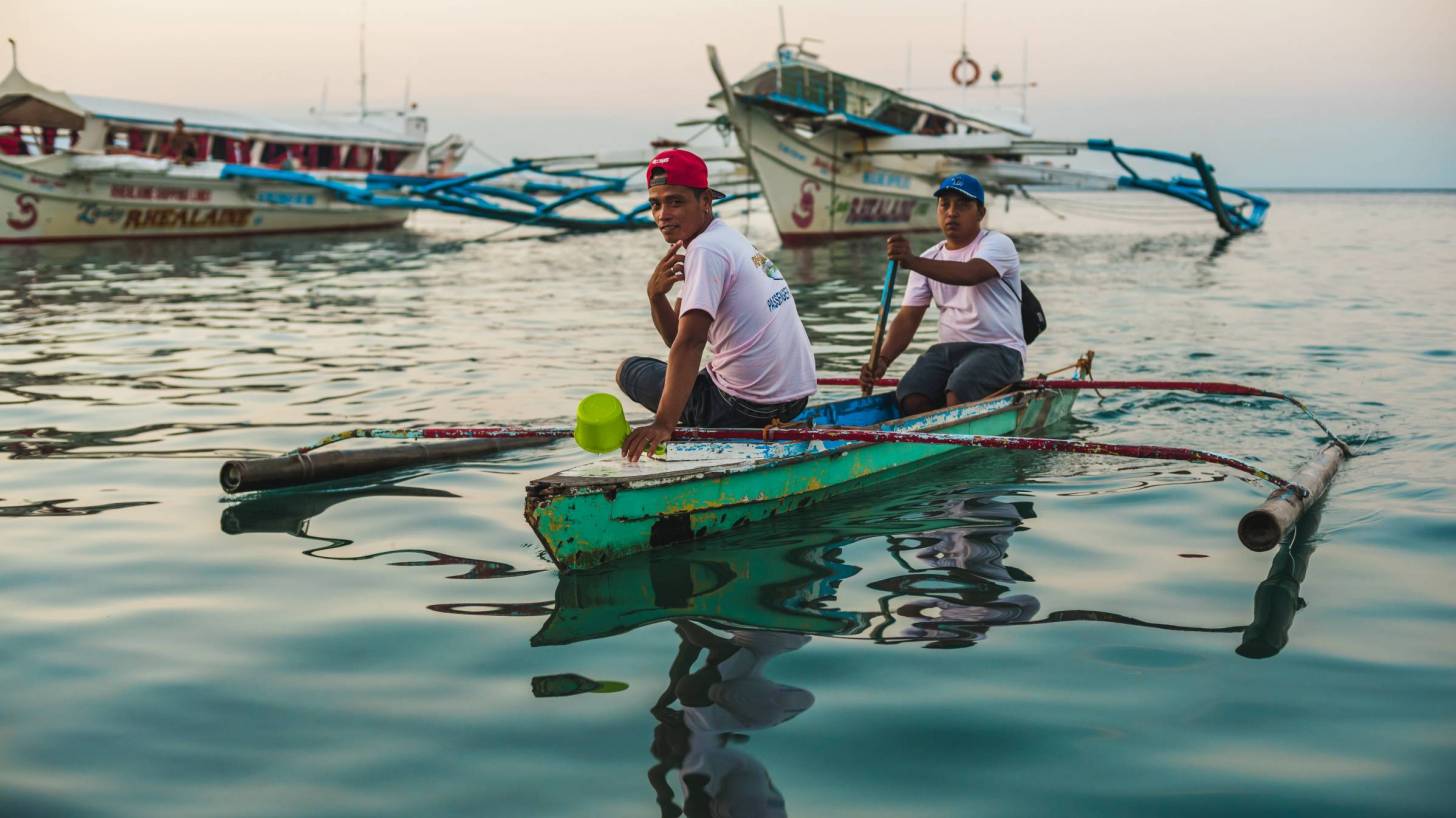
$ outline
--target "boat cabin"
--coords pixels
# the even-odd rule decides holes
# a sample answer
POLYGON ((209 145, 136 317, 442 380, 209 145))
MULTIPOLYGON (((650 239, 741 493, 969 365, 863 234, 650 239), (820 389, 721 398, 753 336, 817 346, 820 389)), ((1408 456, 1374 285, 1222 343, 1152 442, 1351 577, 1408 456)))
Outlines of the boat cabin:
POLYGON ((316 116, 283 119, 259 115, 92 96, 71 95, 46 88, 26 79, 16 68, 0 84, 0 157, 42 156, 58 153, 123 154, 170 159, 185 163, 207 161, 304 171, 350 171, 391 174, 416 174, 430 172, 425 118, 408 112, 363 118, 316 116))
MULTIPOLYGON (((783 49, 775 61, 761 65, 733 87, 734 91, 753 103, 776 111, 799 128, 812 132, 831 126, 847 128, 867 136, 994 134, 1029 137, 1033 130, 1023 123, 996 120, 983 116, 964 114, 830 69, 791 49, 783 49)), ((710 102, 721 105, 722 92, 714 95, 710 102)))

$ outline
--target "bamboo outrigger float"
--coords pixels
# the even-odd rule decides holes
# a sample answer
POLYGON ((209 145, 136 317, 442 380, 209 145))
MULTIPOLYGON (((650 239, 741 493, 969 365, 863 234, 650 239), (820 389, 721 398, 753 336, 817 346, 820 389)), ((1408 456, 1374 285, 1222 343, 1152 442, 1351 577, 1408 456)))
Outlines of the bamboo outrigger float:
POLYGON ((1337 439, 1323 446, 1314 458, 1302 467, 1292 480, 1293 486, 1276 489, 1260 506, 1244 515, 1238 526, 1238 537, 1246 547, 1258 551, 1268 550, 1280 543, 1299 520, 1326 492, 1338 469, 1350 451, 1337 439))

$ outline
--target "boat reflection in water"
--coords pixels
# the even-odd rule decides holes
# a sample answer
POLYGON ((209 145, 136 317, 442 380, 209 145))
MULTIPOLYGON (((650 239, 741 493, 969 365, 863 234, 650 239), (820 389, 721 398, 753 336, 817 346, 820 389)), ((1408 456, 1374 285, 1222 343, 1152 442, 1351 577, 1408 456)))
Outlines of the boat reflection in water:
POLYGON ((256 534, 285 534, 300 539, 323 543, 303 551, 307 556, 338 561, 362 561, 413 554, 428 558, 390 563, 401 566, 460 566, 466 570, 449 578, 456 579, 482 579, 538 573, 540 569, 518 570, 512 565, 496 561, 456 556, 433 550, 416 548, 394 549, 360 555, 351 555, 337 551, 353 544, 354 540, 318 535, 311 532, 311 520, 335 506, 353 500, 368 498, 417 498, 458 499, 459 495, 442 490, 396 484, 414 474, 402 472, 396 479, 355 488, 302 491, 283 491, 262 493, 224 507, 220 519, 220 530, 229 535, 256 534))
MULTIPOLYGON (((1239 654, 1252 658, 1272 657, 1284 647, 1295 613, 1305 605, 1298 593, 1316 537, 1318 508, 1307 517, 1291 542, 1275 554, 1269 576, 1257 589, 1251 624, 1214 627, 1152 622, 1106 611, 1064 610, 1043 614, 1029 574, 1007 562, 1010 537, 1035 515, 1032 502, 1009 488, 972 493, 927 483, 890 493, 870 508, 847 499, 692 544, 633 556, 598 568, 560 575, 553 599, 526 603, 442 602, 427 606, 440 613, 471 615, 547 616, 531 643, 536 646, 561 645, 618 635, 652 623, 691 620, 702 626, 864 639, 884 644, 915 643, 930 647, 964 647, 986 639, 992 629, 1071 621, 1095 621, 1190 632, 1245 632, 1239 654), (875 560, 874 576, 861 578, 858 587, 878 592, 874 609, 858 610, 840 604, 841 588, 864 569, 845 557, 846 550, 865 550, 866 561, 875 560), (886 572, 878 558, 888 553, 899 567, 886 572)), ((337 551, 353 542, 311 532, 310 519, 341 503, 371 497, 454 498, 451 493, 390 483, 347 489, 258 495, 223 509, 221 527, 228 534, 279 533, 322 543, 303 552, 318 558, 358 561, 414 553, 429 558, 392 563, 403 566, 459 565, 470 569, 457 578, 494 579, 539 572, 499 562, 418 549, 396 549, 359 555, 337 551)), ((979 484, 1024 485, 1024 475, 1001 475, 1012 479, 979 484)))
MULTIPOLYGON (((990 497, 962 497, 943 503, 939 519, 926 520, 922 512, 909 519, 846 520, 841 512, 834 527, 849 534, 817 542, 811 533, 831 526, 769 527, 760 534, 714 538, 698 547, 674 549, 622 560, 599 569, 561 575, 551 615, 531 642, 537 646, 566 644, 618 634, 658 621, 691 619, 722 626, 871 639, 880 642, 975 643, 993 625, 1027 621, 1039 611, 1040 603, 1028 593, 1010 593, 1011 587, 1032 580, 1024 571, 1004 565, 1009 538, 1030 511, 1030 503, 1015 504, 990 497), (862 570, 843 558, 846 547, 883 535, 904 572, 867 583, 865 587, 881 592, 878 610, 848 610, 836 603, 840 585, 862 570)), ((479 613, 474 605, 431 606, 450 613, 479 613)))
MULTIPOLYGON (((429 609, 454 615, 546 617, 530 644, 556 646, 612 637, 658 622, 673 628, 677 641, 665 688, 650 707, 654 723, 648 777, 663 815, 786 815, 786 805, 764 765, 748 749, 748 734, 780 726, 814 705, 813 693, 770 676, 773 659, 804 648, 816 635, 938 648, 968 647, 988 638, 992 630, 1082 620, 1179 631, 1244 634, 1237 653, 1250 658, 1274 657, 1286 644, 1295 613, 1305 605, 1298 595, 1312 549, 1318 514, 1308 515, 1294 540, 1275 555, 1268 578, 1255 591, 1252 624, 1212 627, 1150 622, 1106 611, 1064 610, 1042 615, 1031 575, 1007 562, 1012 535, 1035 516, 1032 502, 1009 489, 984 494, 920 488, 897 494, 872 508, 837 502, 784 520, 558 577, 554 599, 523 603, 436 603, 429 609), (840 595, 859 597, 861 587, 878 592, 873 610, 856 610, 840 603, 840 595), (858 577, 867 570, 845 558, 849 552, 862 553, 877 577, 858 577), (885 571, 887 553, 896 567, 885 571), (678 772, 680 792, 670 780, 678 772)), ((406 548, 350 557, 334 550, 352 543, 309 533, 310 518, 341 502, 376 495, 446 497, 450 494, 385 485, 346 491, 291 493, 253 498, 225 509, 221 525, 227 533, 282 533, 324 543, 303 552, 319 558, 364 560, 413 552, 429 558, 391 563, 406 566, 458 564, 471 569, 458 578, 496 579, 528 573, 506 564, 406 548)), ((531 679, 533 695, 547 697, 620 691, 628 685, 568 673, 531 679)))

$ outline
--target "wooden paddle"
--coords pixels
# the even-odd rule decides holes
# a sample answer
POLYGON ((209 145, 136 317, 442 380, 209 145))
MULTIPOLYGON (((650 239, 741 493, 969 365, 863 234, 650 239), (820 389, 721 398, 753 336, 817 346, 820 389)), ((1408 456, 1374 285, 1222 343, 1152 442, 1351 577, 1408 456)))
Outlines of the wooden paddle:
MULTIPOLYGON (((899 262, 893 260, 887 263, 886 272, 882 290, 880 306, 869 359, 869 365, 871 372, 873 372, 881 350, 899 262)), ((873 386, 865 385, 861 387, 863 396, 869 396, 873 390, 873 386)))

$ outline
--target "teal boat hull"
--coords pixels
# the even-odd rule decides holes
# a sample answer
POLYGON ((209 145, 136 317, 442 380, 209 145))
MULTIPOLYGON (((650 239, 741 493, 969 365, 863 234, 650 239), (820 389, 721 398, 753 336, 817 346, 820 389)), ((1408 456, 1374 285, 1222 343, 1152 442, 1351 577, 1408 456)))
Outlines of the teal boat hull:
MULTIPOLYGON (((671 455, 685 459, 642 469, 615 457, 534 481, 528 486, 525 516, 552 559, 563 569, 583 569, 648 550, 712 536, 900 477, 967 449, 959 446, 875 443, 765 443, 746 441, 734 444, 670 444, 671 455)), ((986 435, 1032 435, 1068 418, 1075 396, 1074 392, 1037 390, 1018 392, 906 418, 895 418, 891 394, 856 398, 810 407, 802 417, 817 425, 861 426, 891 430, 986 435)))

